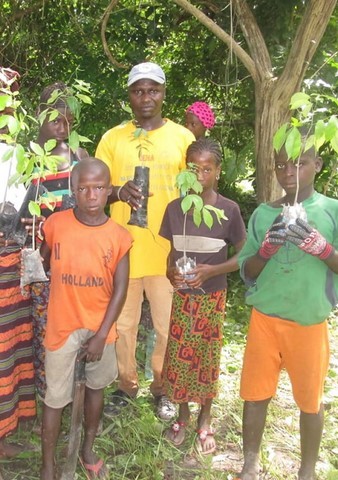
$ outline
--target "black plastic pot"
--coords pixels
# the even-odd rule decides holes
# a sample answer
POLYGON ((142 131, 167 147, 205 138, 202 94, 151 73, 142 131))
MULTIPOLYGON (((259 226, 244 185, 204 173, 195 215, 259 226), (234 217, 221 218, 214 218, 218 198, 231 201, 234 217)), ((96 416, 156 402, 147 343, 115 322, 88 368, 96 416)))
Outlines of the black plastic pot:
POLYGON ((140 207, 136 210, 132 210, 129 222, 128 223, 129 225, 133 225, 145 228, 148 226, 147 217, 147 211, 149 191, 149 167, 141 166, 135 167, 133 183, 134 182, 137 187, 139 187, 144 198, 140 203, 140 207))

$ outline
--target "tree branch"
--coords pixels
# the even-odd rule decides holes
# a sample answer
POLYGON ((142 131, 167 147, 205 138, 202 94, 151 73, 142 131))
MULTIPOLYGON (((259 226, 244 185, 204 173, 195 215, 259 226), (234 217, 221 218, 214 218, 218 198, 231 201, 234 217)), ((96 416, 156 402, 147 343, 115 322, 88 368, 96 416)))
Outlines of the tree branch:
POLYGON ((233 38, 220 27, 212 20, 208 17, 201 11, 194 6, 187 0, 173 0, 173 2, 182 7, 186 11, 196 18, 201 23, 210 30, 213 34, 227 45, 234 53, 239 59, 247 69, 251 75, 254 81, 256 81, 260 78, 255 64, 251 57, 245 51, 233 38))
POLYGON ((111 13, 113 9, 117 4, 119 0, 111 0, 110 4, 109 4, 104 13, 102 18, 101 33, 101 39, 104 51, 110 62, 115 66, 119 68, 129 68, 129 66, 125 64, 118 62, 112 55, 107 42, 106 37, 106 31, 109 18, 111 13))
POLYGON ((261 78, 272 78, 272 68, 270 56, 264 39, 253 14, 247 4, 246 0, 232 0, 239 23, 247 43, 252 58, 257 68, 257 70, 261 78))
POLYGON ((298 90, 313 56, 324 33, 338 0, 309 0, 304 15, 298 28, 284 69, 278 81, 281 85, 281 88, 290 91, 292 96, 294 91, 298 90))

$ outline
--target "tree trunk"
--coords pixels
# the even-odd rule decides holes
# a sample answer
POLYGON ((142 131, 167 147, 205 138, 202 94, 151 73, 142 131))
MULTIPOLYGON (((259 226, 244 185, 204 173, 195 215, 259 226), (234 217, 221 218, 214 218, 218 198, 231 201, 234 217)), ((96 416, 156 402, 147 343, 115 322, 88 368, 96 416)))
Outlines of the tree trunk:
POLYGON ((255 95, 256 99, 255 108, 255 146, 256 168, 256 181, 257 203, 266 202, 270 200, 275 200, 281 196, 282 190, 277 181, 274 170, 273 136, 280 125, 288 120, 290 113, 288 106, 288 102, 276 102, 276 95, 278 92, 278 84, 276 79, 271 79, 263 83, 256 85, 255 95))

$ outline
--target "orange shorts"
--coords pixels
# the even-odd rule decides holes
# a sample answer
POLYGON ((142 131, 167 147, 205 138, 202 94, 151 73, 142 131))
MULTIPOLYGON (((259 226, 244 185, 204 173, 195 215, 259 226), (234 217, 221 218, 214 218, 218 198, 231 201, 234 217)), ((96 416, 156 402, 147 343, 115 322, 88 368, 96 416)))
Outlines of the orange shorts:
POLYGON ((303 326, 294 322, 266 315, 253 309, 251 316, 243 364, 240 392, 241 398, 247 401, 260 401, 273 397, 276 393, 280 371, 285 368, 288 373, 292 386, 293 396, 300 410, 306 413, 318 413, 322 400, 325 378, 327 374, 329 362, 329 351, 328 328, 327 322, 309 326, 303 326))

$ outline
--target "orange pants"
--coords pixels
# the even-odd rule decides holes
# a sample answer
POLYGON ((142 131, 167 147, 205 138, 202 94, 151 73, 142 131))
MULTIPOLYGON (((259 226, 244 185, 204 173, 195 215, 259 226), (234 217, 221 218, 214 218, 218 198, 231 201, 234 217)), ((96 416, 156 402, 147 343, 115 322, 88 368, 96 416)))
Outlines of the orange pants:
POLYGON ((240 396, 247 401, 260 401, 270 398, 276 394, 279 376, 281 369, 285 368, 291 381, 294 399, 301 411, 308 413, 318 413, 322 400, 325 378, 327 374, 329 362, 329 347, 327 322, 309 326, 303 326, 294 322, 266 315, 253 309, 251 316, 246 347, 245 351, 241 381, 240 396))

